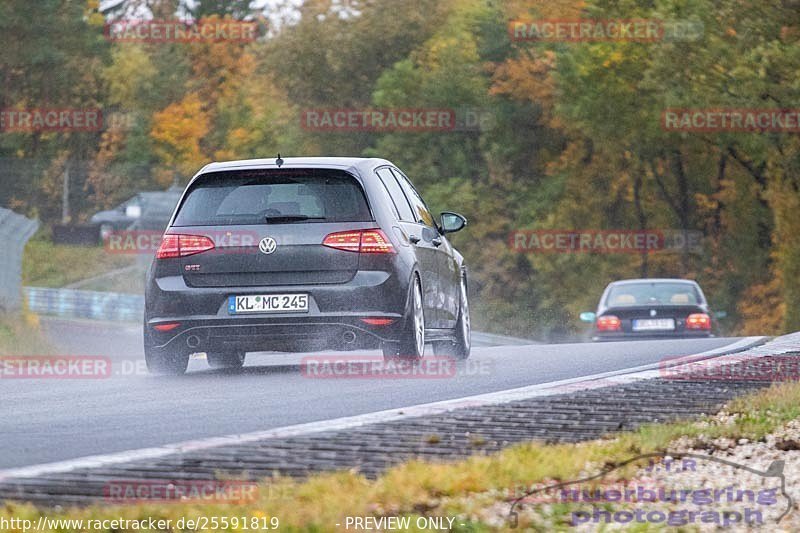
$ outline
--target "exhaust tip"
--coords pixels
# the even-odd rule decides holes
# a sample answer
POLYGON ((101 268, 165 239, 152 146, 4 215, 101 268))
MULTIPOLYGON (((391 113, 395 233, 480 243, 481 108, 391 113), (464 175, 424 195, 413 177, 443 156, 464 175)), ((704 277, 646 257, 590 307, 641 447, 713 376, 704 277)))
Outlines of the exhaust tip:
POLYGON ((192 335, 187 338, 186 342, 188 347, 191 348, 195 348, 199 347, 200 343, 200 339, 196 336, 192 335))

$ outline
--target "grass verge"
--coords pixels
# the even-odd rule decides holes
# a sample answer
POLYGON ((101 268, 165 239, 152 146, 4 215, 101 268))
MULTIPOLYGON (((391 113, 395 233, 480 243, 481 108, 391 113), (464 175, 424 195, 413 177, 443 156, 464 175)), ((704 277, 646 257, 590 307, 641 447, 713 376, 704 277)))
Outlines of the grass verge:
POLYGON ((144 270, 137 266, 130 267, 117 272, 112 272, 107 275, 99 276, 92 279, 83 280, 80 284, 75 285, 74 288, 82 290, 122 293, 127 294, 138 294, 143 295, 145 291, 145 279, 146 275, 144 270))
POLYGON ((110 253, 100 246, 91 247, 83 246, 57 245, 42 237, 34 237, 26 246, 23 257, 23 284, 27 286, 48 287, 60 287, 114 270, 135 264, 136 256, 110 253))
POLYGON ((392 468, 376 480, 368 480, 353 471, 318 475, 302 482, 278 477, 263 482, 254 501, 238 505, 225 505, 217 503, 172 503, 129 505, 96 505, 84 508, 39 510, 30 505, 8 504, 0 510, 0 518, 27 518, 35 522, 42 513, 50 517, 91 520, 115 518, 138 520, 150 518, 170 519, 174 525, 180 518, 215 517, 278 517, 281 531, 327 531, 344 530, 345 516, 390 516, 411 517, 411 525, 420 516, 456 517, 452 531, 467 532, 500 531, 509 529, 507 523, 483 523, 478 517, 475 506, 503 500, 502 492, 510 487, 557 479, 574 479, 589 464, 616 464, 638 454, 668 451, 671 444, 681 437, 720 438, 759 440, 786 423, 800 416, 800 383, 780 384, 735 400, 728 405, 724 422, 715 417, 707 417, 699 421, 646 425, 633 432, 619 434, 611 438, 575 444, 547 445, 535 442, 511 447, 493 455, 472 457, 455 463, 441 464, 412 461, 392 468), (493 495, 481 501, 480 495, 493 495))
POLYGON ((0 315, 0 355, 11 355, 15 356, 26 355, 44 355, 52 353, 52 348, 41 334, 39 316, 24 309, 18 314, 6 314, 0 315))

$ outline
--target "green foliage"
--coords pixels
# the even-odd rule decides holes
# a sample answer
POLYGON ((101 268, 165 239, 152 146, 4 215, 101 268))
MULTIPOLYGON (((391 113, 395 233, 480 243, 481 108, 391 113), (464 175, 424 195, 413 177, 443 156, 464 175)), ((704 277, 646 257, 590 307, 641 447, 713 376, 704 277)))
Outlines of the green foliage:
POLYGON ((196 0, 190 9, 193 17, 198 19, 212 15, 229 15, 237 19, 241 19, 254 13, 254 0, 196 0))
MULTIPOLYGON (((305 0, 286 21, 252 43, 111 43, 102 37, 103 17, 95 0, 76 2, 9 0, 0 4, 0 28, 8 38, 0 53, 4 86, 0 107, 96 107, 128 117, 126 123, 87 133, 4 133, 0 138, 3 172, 0 202, 51 222, 59 218, 62 168, 71 164, 73 219, 81 220, 137 191, 183 181, 206 161, 276 155, 363 155, 390 158, 405 170, 435 210, 460 210, 470 221, 469 229, 452 237, 469 264, 477 327, 501 332, 555 338, 584 333, 576 314, 594 307, 603 287, 615 278, 644 276, 695 277, 707 290, 714 307, 728 311, 727 332, 800 328, 800 229, 795 212, 800 205, 800 142, 796 135, 776 133, 675 133, 661 127, 665 108, 741 107, 746 108, 795 107, 800 87, 800 13, 792 2, 655 0, 594 0, 582 3, 536 0, 399 0, 363 1, 305 0), (509 249, 509 233, 521 229, 670 229, 699 230, 705 235, 702 253, 524 255, 509 249), (516 42, 508 38, 507 21, 524 17, 685 20, 702 28, 696 39, 643 42, 516 42), (300 116, 305 110, 340 109, 449 109, 462 122, 468 114, 480 122, 449 131, 327 132, 303 130, 300 116)), ((261 16, 253 1, 163 0, 147 3, 157 17, 261 16)), ((143 2, 128 0, 115 5, 107 16, 129 16, 143 2)))

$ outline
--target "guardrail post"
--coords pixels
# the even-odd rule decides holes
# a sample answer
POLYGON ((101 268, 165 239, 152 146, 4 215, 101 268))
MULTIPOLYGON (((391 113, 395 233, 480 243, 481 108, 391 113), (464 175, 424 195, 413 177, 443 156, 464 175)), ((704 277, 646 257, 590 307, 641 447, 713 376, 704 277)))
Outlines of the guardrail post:
POLYGON ((18 310, 21 306, 22 300, 22 257, 25 245, 37 230, 39 225, 38 221, 30 219, 4 208, 0 208, 0 310, 6 312, 18 310))

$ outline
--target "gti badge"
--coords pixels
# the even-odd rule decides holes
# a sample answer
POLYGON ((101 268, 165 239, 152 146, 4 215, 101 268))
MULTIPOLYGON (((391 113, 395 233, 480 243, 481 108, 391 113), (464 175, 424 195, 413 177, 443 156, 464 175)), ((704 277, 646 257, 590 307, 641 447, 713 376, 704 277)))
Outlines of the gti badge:
POLYGON ((655 309, 651 309, 650 311, 650 315, 651 317, 655 317, 657 315, 657 311, 655 309))
POLYGON ((264 237, 259 243, 259 251, 264 254, 268 255, 274 253, 277 247, 277 244, 274 238, 270 237, 264 237))

